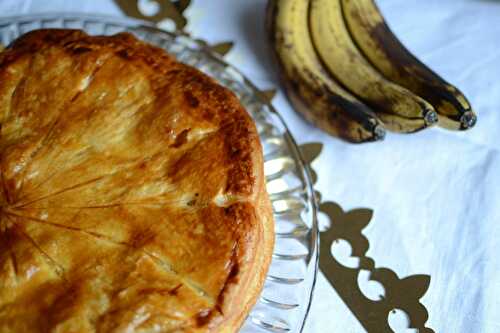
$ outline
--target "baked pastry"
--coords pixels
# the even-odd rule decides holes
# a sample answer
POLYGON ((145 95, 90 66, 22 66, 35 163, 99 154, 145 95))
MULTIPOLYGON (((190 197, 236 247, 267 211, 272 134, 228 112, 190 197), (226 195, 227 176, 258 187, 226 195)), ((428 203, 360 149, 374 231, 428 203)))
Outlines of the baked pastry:
POLYGON ((79 30, 38 30, 24 35, 0 54, 0 162, 1 174, 0 205, 0 332, 237 332, 260 292, 270 261, 274 237, 272 215, 264 184, 262 151, 254 123, 231 92, 197 70, 176 61, 162 50, 142 42, 126 33, 108 37, 87 35, 79 30))

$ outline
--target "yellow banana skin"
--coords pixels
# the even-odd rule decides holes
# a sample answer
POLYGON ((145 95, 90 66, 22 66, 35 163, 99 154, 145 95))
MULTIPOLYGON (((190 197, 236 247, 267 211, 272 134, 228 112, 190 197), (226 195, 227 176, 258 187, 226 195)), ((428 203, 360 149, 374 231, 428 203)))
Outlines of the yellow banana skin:
MULTIPOLYGON (((378 117, 383 123, 386 128, 394 132, 407 133, 411 133, 419 131, 427 127, 427 120, 420 118, 408 118, 382 112, 378 112, 377 115, 378 117)), ((437 117, 436 119, 430 122, 434 122, 433 123, 437 121, 437 117)))
POLYGON ((353 38, 364 54, 370 61, 384 76, 419 95, 431 103, 439 115, 439 125, 449 129, 464 130, 473 127, 476 121, 476 116, 472 110, 471 106, 465 97, 458 89, 447 82, 417 59, 414 55, 409 52, 393 33, 386 23, 374 0, 341 0, 343 8, 343 13, 353 38))
MULTIPOLYGON (((344 21, 340 0, 311 0, 310 13, 310 27, 315 47, 322 60, 331 73, 346 87, 355 95, 374 108, 376 113, 381 112, 398 116, 402 118, 423 119, 425 125, 431 125, 436 122, 437 116, 433 108, 428 102, 402 87, 388 80, 370 64, 352 40, 349 32, 344 21)), ((387 126, 389 130, 413 132, 426 127, 416 127, 409 124, 402 129, 398 127, 387 126)))
POLYGON ((382 124, 371 110, 337 84, 324 69, 313 47, 308 28, 308 1, 300 0, 271 0, 268 5, 266 21, 270 40, 280 67, 283 80, 289 98, 295 109, 311 122, 328 133, 348 141, 357 143, 384 139, 385 131, 382 124))

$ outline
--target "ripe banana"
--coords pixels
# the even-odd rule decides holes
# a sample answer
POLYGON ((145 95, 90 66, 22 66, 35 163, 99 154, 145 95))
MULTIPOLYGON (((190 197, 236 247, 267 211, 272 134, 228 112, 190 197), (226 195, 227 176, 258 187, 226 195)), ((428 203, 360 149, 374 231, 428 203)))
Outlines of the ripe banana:
POLYGON ((475 125, 476 117, 469 103, 462 93, 455 87, 446 82, 442 78, 427 67, 408 51, 391 31, 373 0, 341 0, 345 19, 349 29, 355 41, 365 55, 377 69, 381 71, 387 78, 403 86, 429 101, 439 114, 439 125, 451 129, 466 129, 475 125))
POLYGON ((352 40, 343 17, 342 9, 340 0, 311 0, 310 7, 310 23, 312 38, 317 51, 327 68, 343 85, 369 105, 373 107, 382 120, 388 129, 400 132, 413 132, 434 124, 437 120, 437 115, 432 106, 427 102, 406 89, 384 78, 382 74, 370 64, 352 40), (388 117, 399 120, 384 122, 388 117), (397 116, 396 118, 388 115, 390 114, 397 116))
POLYGON ((331 134, 352 142, 359 142, 379 140, 383 138, 385 133, 383 126, 371 110, 342 88, 323 68, 313 46, 308 27, 308 10, 309 2, 304 0, 271 0, 268 5, 267 12, 267 26, 273 48, 281 68, 287 94, 295 109, 307 119, 322 129, 331 134))

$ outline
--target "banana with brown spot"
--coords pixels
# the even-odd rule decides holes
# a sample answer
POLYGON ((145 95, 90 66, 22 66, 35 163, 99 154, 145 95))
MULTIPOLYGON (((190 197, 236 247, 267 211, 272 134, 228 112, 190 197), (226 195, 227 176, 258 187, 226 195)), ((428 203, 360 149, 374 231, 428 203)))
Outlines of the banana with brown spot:
POLYGON ((313 41, 319 56, 333 76, 338 80, 355 95, 374 108, 377 115, 384 123, 388 129, 399 132, 415 132, 435 123, 438 115, 429 103, 406 89, 388 80, 375 68, 369 62, 363 55, 352 40, 343 17, 341 0, 311 0, 310 7, 310 27, 313 41))
POLYGON ((476 116, 472 110, 471 106, 465 97, 458 89, 447 82, 416 58, 397 38, 386 23, 374 0, 341 0, 343 8, 343 13, 352 37, 370 62, 389 79, 403 86, 429 101, 439 114, 439 125, 447 128, 464 130, 473 127, 476 121, 476 116))
POLYGON ((302 0, 273 0, 269 2, 267 13, 267 26, 272 46, 280 67, 283 79, 288 96, 295 109, 311 122, 328 133, 352 142, 361 142, 379 140, 384 137, 385 131, 382 124, 371 110, 340 86, 323 67, 314 49, 308 27, 308 12, 309 2, 302 0))

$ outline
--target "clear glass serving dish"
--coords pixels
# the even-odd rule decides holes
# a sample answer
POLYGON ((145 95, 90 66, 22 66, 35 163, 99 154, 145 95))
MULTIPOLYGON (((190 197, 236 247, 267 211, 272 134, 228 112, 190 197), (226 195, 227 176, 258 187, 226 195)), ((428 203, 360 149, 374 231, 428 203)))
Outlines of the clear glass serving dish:
POLYGON ((67 28, 82 29, 93 35, 107 35, 127 31, 146 41, 158 46, 176 56, 178 60, 196 67, 217 80, 235 93, 255 120, 264 149, 267 186, 272 202, 276 224, 276 243, 271 266, 262 295, 243 326, 241 333, 268 332, 302 332, 309 309, 317 272, 318 248, 318 232, 315 202, 311 179, 307 168, 300 155, 300 151, 282 119, 270 103, 263 99, 256 87, 237 70, 208 48, 204 43, 192 39, 187 36, 163 31, 146 22, 128 18, 117 18, 72 14, 47 14, 41 15, 0 18, 0 42, 6 46, 19 36, 31 30, 42 28, 67 28))

